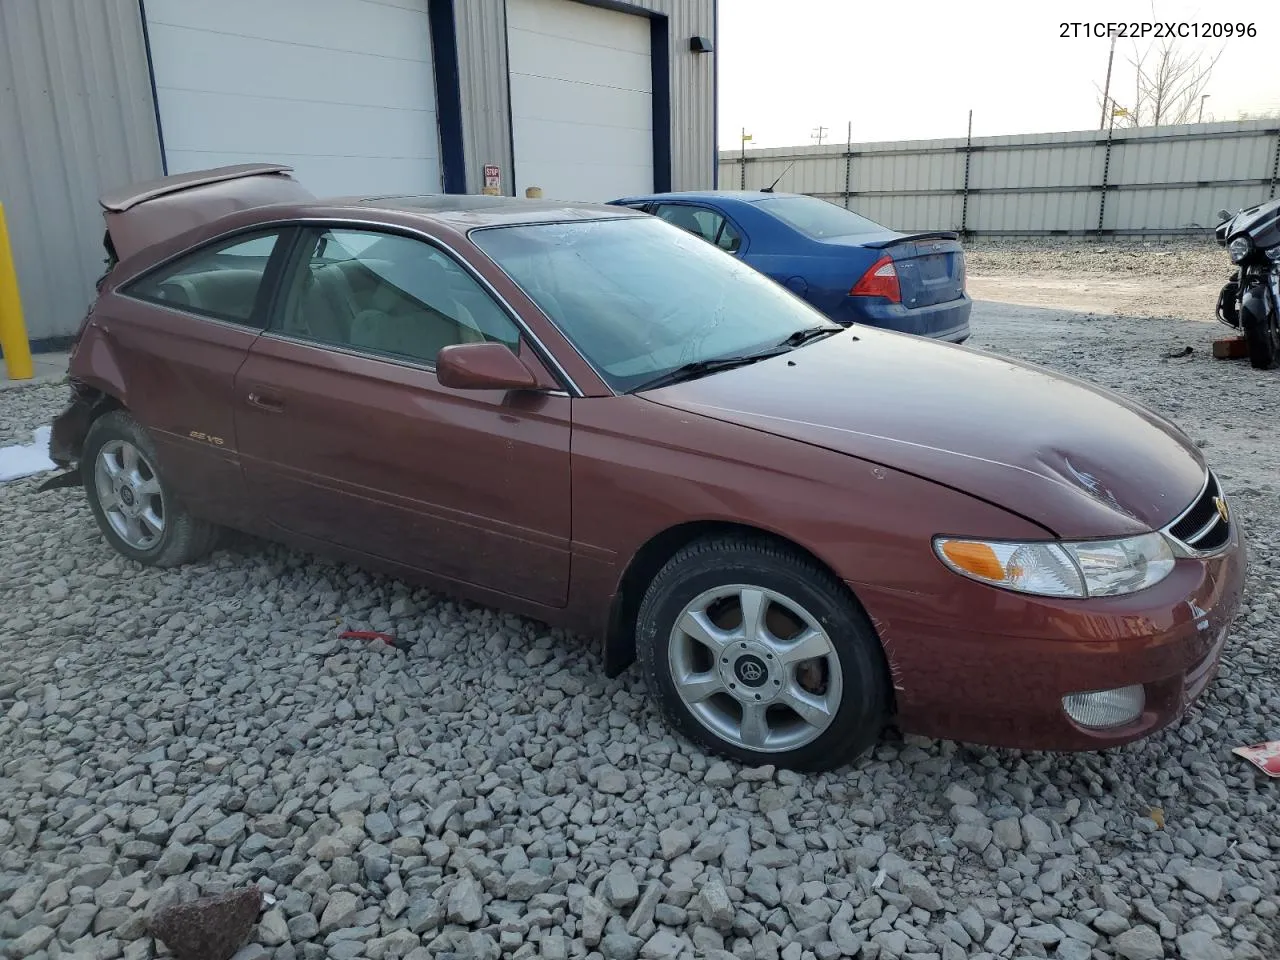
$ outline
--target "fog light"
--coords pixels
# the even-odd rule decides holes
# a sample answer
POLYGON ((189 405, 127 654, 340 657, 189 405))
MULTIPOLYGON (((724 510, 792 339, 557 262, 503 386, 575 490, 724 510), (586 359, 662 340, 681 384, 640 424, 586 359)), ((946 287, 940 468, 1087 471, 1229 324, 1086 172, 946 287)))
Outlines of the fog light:
POLYGON ((1089 728, 1102 729, 1122 726, 1138 718, 1144 709, 1145 701, 1144 689, 1141 684, 1114 689, 1084 693, 1071 694, 1063 698, 1063 707, 1070 718, 1079 725, 1089 728))

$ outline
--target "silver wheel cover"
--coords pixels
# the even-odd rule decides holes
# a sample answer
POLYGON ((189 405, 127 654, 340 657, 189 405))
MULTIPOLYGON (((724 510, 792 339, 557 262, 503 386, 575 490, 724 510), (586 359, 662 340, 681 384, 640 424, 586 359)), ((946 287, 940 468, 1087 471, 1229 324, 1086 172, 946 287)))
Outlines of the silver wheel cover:
POLYGON ((153 549, 163 536, 166 516, 164 495, 154 466, 133 443, 123 440, 111 440, 101 447, 95 460, 95 488, 99 505, 106 520, 116 534, 129 546, 140 551, 153 549))
POLYGON ((677 694, 696 719, 716 737, 736 747, 763 753, 791 751, 808 745, 828 729, 839 708, 842 695, 842 673, 839 658, 826 630, 796 601, 780 593, 753 585, 731 584, 705 591, 687 605, 677 618, 668 642, 668 665, 677 694))

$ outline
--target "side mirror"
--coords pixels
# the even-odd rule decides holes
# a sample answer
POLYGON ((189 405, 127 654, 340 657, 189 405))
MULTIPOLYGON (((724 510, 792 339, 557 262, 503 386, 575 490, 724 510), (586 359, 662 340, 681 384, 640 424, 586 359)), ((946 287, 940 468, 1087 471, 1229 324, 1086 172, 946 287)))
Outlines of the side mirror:
POLYGON ((1229 211, 1225 209, 1222 209, 1217 212, 1217 215, 1219 222, 1223 222, 1231 218, 1231 215, 1229 211))
POLYGON ((491 342, 448 345, 439 351, 436 361, 436 377, 442 386, 453 389, 474 390, 488 389, 499 390, 533 389, 539 385, 536 377, 510 348, 503 343, 491 342))

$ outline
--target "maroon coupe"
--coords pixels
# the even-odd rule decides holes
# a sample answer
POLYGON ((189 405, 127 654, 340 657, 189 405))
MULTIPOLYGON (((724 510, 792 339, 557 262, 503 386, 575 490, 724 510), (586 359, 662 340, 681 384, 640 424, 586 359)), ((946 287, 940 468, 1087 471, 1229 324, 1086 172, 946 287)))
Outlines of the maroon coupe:
POLYGON ((259 163, 171 177, 104 196, 108 266, 71 359, 73 402, 57 421, 50 453, 82 484, 105 538, 124 556, 160 567, 197 560, 227 526, 358 561, 598 638, 611 677, 638 659, 672 723, 692 739, 744 761, 820 770, 850 761, 872 744, 890 717, 905 731, 1023 748, 1096 749, 1134 740, 1175 721, 1212 679, 1242 592, 1246 555, 1239 527, 1200 451, 1164 419, 1122 397, 1036 367, 957 346, 864 327, 839 328, 789 292, 720 250, 656 218, 624 208, 473 196, 314 199, 279 166, 259 163))

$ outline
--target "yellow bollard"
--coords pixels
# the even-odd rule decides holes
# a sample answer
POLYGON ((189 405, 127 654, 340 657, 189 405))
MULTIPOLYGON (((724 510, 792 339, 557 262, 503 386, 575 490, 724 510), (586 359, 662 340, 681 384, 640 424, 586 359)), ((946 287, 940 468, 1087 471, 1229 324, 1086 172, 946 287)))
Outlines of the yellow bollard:
POLYGON ((15 268, 2 204, 0 204, 0 342, 9 378, 17 380, 34 378, 34 371, 29 342, 24 323, 15 268))

